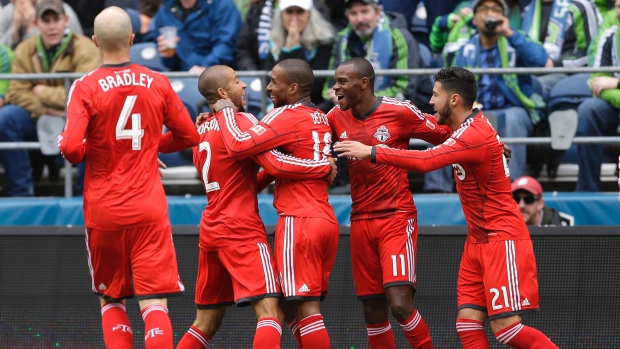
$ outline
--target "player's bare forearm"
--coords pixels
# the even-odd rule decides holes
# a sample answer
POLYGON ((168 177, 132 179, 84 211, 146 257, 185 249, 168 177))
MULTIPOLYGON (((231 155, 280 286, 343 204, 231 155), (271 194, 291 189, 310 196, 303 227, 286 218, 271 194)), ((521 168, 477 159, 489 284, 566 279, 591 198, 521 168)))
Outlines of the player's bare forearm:
POLYGON ((334 151, 339 152, 338 157, 345 157, 343 156, 351 157, 359 159, 365 159, 370 158, 372 149, 372 147, 356 141, 343 141, 337 142, 334 146, 334 151))

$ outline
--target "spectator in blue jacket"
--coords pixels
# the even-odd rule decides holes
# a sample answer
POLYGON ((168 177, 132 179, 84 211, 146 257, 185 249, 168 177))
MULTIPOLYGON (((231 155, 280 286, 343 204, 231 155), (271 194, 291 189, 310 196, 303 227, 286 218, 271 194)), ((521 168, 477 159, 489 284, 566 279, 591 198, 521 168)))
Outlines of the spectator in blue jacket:
POLYGON ((233 1, 227 0, 164 0, 152 20, 154 35, 159 35, 160 28, 166 26, 173 26, 177 28, 178 41, 175 51, 167 50, 163 42, 163 36, 157 36, 158 47, 163 62, 171 71, 184 71, 201 72, 206 68, 217 64, 232 65, 234 58, 234 51, 242 23, 240 14, 233 1))
MULTIPOLYGON (((478 31, 465 45, 456 56, 456 66, 468 68, 544 67, 549 56, 542 45, 529 39, 523 32, 512 29, 506 16, 507 6, 503 0, 476 0, 472 7, 474 13, 473 22, 478 31)), ((502 74, 498 75, 484 74, 477 76, 478 84, 477 100, 483 110, 496 115, 498 122, 498 134, 502 137, 528 137, 533 132, 533 125, 541 120, 544 103, 541 96, 534 92, 531 75, 502 74)), ((513 151, 509 167, 512 180, 526 174, 526 144, 508 144, 513 151)))

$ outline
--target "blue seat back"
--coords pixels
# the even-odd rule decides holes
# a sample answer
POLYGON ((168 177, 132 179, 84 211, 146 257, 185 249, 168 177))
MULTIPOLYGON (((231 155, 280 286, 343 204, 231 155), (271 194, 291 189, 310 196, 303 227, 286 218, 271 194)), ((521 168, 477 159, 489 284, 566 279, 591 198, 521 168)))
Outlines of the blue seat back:
POLYGON ((157 49, 156 43, 152 42, 145 42, 132 45, 130 49, 130 56, 131 62, 139 64, 144 66, 152 70, 160 72, 165 72, 170 70, 167 67, 163 65, 161 58, 157 49))
POLYGON ((199 113, 208 111, 208 105, 205 99, 200 93, 198 89, 198 77, 189 77, 185 78, 169 78, 173 89, 184 103, 190 115, 194 120, 199 113))
POLYGON ((583 100, 592 97, 592 93, 587 83, 588 80, 592 74, 586 73, 579 73, 567 77, 561 80, 554 85, 549 95, 547 103, 548 112, 571 109, 576 109, 583 100))

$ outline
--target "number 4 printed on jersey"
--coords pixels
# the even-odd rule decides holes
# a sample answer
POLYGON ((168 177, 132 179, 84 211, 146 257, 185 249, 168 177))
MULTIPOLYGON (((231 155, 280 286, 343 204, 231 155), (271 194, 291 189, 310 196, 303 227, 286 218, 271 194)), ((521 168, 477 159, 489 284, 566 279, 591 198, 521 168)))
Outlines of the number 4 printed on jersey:
POLYGON ((131 113, 136 101, 137 97, 136 95, 129 95, 126 99, 116 125, 116 140, 125 139, 131 139, 132 143, 132 150, 141 150, 141 140, 144 135, 144 129, 141 128, 141 114, 137 113, 131 113), (131 114, 131 129, 125 129, 127 123, 131 114))

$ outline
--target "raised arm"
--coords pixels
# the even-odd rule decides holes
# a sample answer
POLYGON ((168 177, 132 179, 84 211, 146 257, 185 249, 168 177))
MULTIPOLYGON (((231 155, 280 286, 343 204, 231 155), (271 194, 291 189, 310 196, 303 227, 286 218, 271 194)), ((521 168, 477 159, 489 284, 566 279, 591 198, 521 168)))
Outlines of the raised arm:
POLYGON ((168 91, 168 95, 166 99, 166 114, 164 117, 164 124, 170 131, 162 136, 159 146, 158 151, 162 153, 169 153, 176 152, 199 144, 200 139, 192 120, 186 109, 176 93, 170 87, 168 91))
POLYGON ((331 162, 327 160, 311 160, 298 158, 284 154, 274 149, 269 151, 255 155, 252 159, 256 162, 269 174, 275 177, 287 179, 328 179, 333 170, 331 162))

